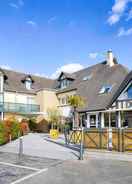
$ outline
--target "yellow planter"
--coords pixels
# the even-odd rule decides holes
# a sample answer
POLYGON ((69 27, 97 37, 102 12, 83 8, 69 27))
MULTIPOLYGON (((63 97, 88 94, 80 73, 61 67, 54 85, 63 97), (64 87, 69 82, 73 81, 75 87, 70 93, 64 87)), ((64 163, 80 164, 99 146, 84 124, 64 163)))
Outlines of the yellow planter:
POLYGON ((51 129, 50 132, 50 137, 53 139, 57 139, 59 136, 59 131, 55 129, 51 129))

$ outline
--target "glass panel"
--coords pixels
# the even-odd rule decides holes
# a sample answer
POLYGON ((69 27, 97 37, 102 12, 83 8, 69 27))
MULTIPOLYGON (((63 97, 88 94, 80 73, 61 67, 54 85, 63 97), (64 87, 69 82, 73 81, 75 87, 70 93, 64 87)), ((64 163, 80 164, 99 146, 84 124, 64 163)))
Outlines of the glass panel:
POLYGON ((27 81, 25 82, 26 88, 26 89, 30 90, 31 88, 31 81, 27 81))
POLYGON ((132 84, 131 84, 127 91, 128 97, 128 98, 132 98, 132 84))
POLYGON ((103 86, 99 92, 99 94, 109 93, 112 89, 112 86, 108 85, 104 86, 103 86))
POLYGON ((90 127, 96 127, 96 115, 90 115, 90 127))
POLYGON ((38 105, 28 104, 14 103, 4 103, 4 112, 13 112, 26 113, 35 112, 39 112, 40 110, 40 106, 38 105))
POLYGON ((65 79, 60 82, 60 86, 61 88, 65 88, 69 86, 71 82, 70 81, 70 80, 65 79))
MULTIPOLYGON (((110 114, 111 122, 111 127, 116 127, 116 113, 112 113, 110 114)), ((105 127, 109 127, 109 113, 105 113, 104 116, 104 121, 105 127)))
POLYGON ((27 97, 27 104, 35 104, 35 98, 33 97, 27 97))

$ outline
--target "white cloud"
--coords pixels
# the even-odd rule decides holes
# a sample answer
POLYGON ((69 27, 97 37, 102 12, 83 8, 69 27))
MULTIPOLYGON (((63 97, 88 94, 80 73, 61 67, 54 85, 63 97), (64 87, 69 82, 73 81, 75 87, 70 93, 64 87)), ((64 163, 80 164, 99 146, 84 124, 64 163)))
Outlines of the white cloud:
POLYGON ((50 24, 54 22, 57 18, 56 16, 53 16, 48 19, 48 24, 50 24))
POLYGON ((26 22, 28 24, 32 26, 32 27, 36 27, 37 25, 38 24, 34 21, 30 20, 26 22))
POLYGON ((36 73, 33 75, 40 77, 50 78, 47 76, 48 75, 38 73, 36 73))
POLYGON ((19 8, 23 6, 24 6, 24 1, 23 0, 19 0, 15 3, 12 2, 10 3, 9 4, 10 7, 18 9, 19 8))
POLYGON ((68 73, 72 73, 80 70, 84 68, 81 64, 77 63, 70 63, 72 64, 68 64, 63 66, 59 68, 57 68, 56 72, 51 75, 51 78, 57 78, 62 71, 68 73))
POLYGON ((108 22, 111 26, 112 25, 116 23, 120 20, 124 13, 129 2, 132 2, 132 0, 115 0, 115 2, 112 8, 111 14, 109 18, 108 17, 108 22))
POLYGON ((112 25, 116 23, 120 20, 120 15, 116 14, 114 14, 110 16, 108 20, 108 22, 111 26, 112 25))
POLYGON ((12 68, 8 65, 0 65, 0 68, 7 69, 7 70, 11 70, 12 68))
POLYGON ((18 9, 19 7, 17 4, 13 3, 9 3, 9 5, 10 7, 18 9))
POLYGON ((98 53, 96 52, 92 52, 94 53, 89 53, 89 55, 88 55, 90 59, 96 59, 98 55, 98 53))
POLYGON ((124 29, 123 27, 119 29, 118 33, 118 37, 124 36, 128 36, 132 34, 132 28, 130 28, 126 30, 125 31, 125 27, 124 29))

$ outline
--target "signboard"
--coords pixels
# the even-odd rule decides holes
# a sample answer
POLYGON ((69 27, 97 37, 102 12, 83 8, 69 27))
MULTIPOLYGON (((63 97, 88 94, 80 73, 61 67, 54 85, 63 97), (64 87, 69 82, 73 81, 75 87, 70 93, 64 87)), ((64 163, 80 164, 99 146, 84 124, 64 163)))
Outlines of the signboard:
POLYGON ((50 132, 50 137, 53 139, 57 139, 59 136, 59 131, 55 129, 51 129, 50 132))

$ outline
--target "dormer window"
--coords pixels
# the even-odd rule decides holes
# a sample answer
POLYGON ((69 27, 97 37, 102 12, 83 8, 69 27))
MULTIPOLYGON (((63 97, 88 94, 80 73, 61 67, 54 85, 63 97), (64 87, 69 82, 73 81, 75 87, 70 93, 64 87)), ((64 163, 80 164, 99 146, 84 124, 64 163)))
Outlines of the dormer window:
POLYGON ((31 88, 32 82, 30 78, 26 79, 25 83, 26 89, 31 90, 31 88))
POLYGON ((111 92, 112 88, 112 86, 110 85, 104 85, 99 92, 99 94, 105 94, 111 92))
POLYGON ((31 75, 27 76, 21 81, 24 83, 25 87, 27 90, 31 90, 32 88, 32 83, 34 82, 31 76, 29 76, 31 75))
POLYGON ((61 89, 63 89, 69 86, 70 83, 71 82, 66 79, 64 79, 60 81, 60 85, 61 89))
POLYGON ((74 79, 73 75, 71 74, 66 73, 62 72, 59 77, 58 79, 59 83, 59 88, 63 89, 68 87, 70 85, 74 79))

